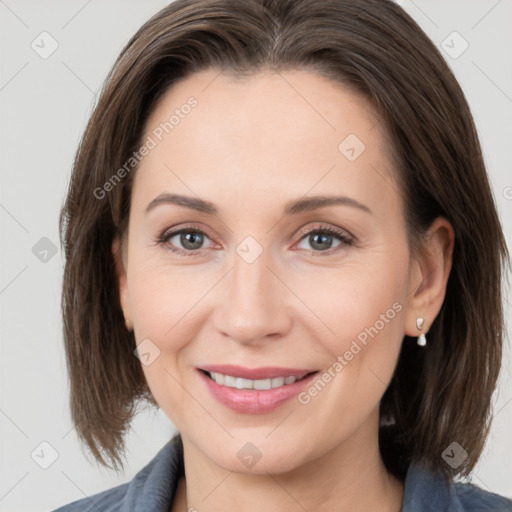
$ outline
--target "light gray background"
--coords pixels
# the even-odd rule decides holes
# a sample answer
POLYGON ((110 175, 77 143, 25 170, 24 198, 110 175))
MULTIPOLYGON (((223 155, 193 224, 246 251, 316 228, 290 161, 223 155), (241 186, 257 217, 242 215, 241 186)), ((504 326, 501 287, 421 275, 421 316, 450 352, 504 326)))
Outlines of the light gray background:
MULTIPOLYGON (((12 512, 51 510, 63 504, 130 480, 167 441, 175 429, 161 411, 144 411, 136 418, 127 442, 129 463, 123 475, 98 469, 82 452, 70 421, 67 379, 61 332, 60 293, 63 265, 60 249, 52 257, 51 246, 59 248, 57 220, 66 189, 74 153, 101 84, 123 45, 142 23, 166 4, 164 0, 62 0, 58 1, 0 0, 1 73, 0 77, 1 183, 0 199, 1 251, 0 295, 1 307, 0 510, 12 512), (49 36, 39 36, 45 30, 58 42, 58 49, 45 60, 30 46, 34 40, 41 52, 51 48, 49 36), (57 458, 46 470, 41 467, 57 458)), ((512 230, 512 0, 404 0, 399 2, 421 25, 437 45, 452 53, 445 55, 465 91, 479 129, 492 184, 510 247, 512 230), (465 41, 452 32, 457 31, 470 46, 459 56, 465 41)), ((512 497, 512 371, 510 343, 508 336, 504 367, 496 399, 494 423, 486 450, 472 478, 478 486, 512 497)), ((512 309, 507 298, 507 319, 511 326, 512 309)))

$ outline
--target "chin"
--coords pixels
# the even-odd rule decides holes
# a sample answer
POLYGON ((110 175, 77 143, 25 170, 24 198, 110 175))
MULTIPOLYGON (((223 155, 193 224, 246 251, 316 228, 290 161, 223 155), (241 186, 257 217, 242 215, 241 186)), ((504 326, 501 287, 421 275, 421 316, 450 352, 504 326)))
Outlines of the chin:
POLYGON ((300 466, 304 461, 305 448, 304 443, 290 443, 285 445, 280 441, 266 440, 260 435, 252 437, 255 441, 251 441, 251 436, 245 435, 241 438, 231 439, 223 445, 220 444, 216 446, 211 445, 203 447, 199 446, 212 462, 228 471, 243 474, 260 475, 285 473, 293 470, 300 466))

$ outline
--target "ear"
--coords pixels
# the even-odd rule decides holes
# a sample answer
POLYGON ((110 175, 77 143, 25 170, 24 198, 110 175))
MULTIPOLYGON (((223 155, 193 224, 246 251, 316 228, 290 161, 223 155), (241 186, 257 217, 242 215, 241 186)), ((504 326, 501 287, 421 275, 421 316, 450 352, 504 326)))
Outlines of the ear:
POLYGON ((441 309, 445 296, 447 283, 452 264, 452 257, 455 237, 453 228, 447 219, 439 216, 432 224, 428 230, 422 245, 417 254, 413 256, 410 268, 410 285, 407 306, 405 330, 406 335, 416 337, 422 333, 426 334, 441 309), (424 319, 423 329, 419 330, 416 322, 419 317, 424 319))
POLYGON ((133 325, 131 317, 131 312, 128 291, 125 261, 125 257, 122 246, 118 237, 116 236, 113 241, 112 246, 112 251, 117 279, 119 298, 125 319, 126 328, 131 331, 133 329, 133 325))

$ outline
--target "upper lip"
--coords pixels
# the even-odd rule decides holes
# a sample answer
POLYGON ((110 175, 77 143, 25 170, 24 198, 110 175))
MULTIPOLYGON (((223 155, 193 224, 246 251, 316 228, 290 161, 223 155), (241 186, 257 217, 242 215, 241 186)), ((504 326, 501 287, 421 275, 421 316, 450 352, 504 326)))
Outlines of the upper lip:
POLYGON ((233 365, 224 364, 222 365, 205 365, 200 367, 199 369, 209 372, 219 373, 225 375, 253 380, 258 380, 269 379, 279 377, 285 377, 292 376, 298 379, 302 378, 308 374, 316 371, 317 370, 280 367, 269 367, 249 368, 233 365))

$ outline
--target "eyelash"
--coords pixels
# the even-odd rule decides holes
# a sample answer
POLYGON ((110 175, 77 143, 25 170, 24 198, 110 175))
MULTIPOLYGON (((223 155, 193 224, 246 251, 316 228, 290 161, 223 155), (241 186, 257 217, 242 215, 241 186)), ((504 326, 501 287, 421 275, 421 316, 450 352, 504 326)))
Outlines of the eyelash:
MULTIPOLYGON (((191 232, 203 235, 208 238, 211 238, 203 231, 193 226, 186 226, 177 230, 168 232, 164 231, 161 235, 158 236, 155 242, 160 245, 167 245, 166 248, 172 252, 185 256, 195 256, 200 254, 201 250, 186 250, 169 246, 168 243, 171 238, 184 232, 191 232)), ((339 239, 342 244, 350 246, 354 244, 355 241, 353 237, 344 231, 326 226, 318 226, 318 227, 302 230, 299 234, 300 238, 299 242, 314 233, 328 234, 339 239)), ((338 249, 341 246, 337 246, 323 251, 310 250, 312 254, 330 254, 338 249)))

